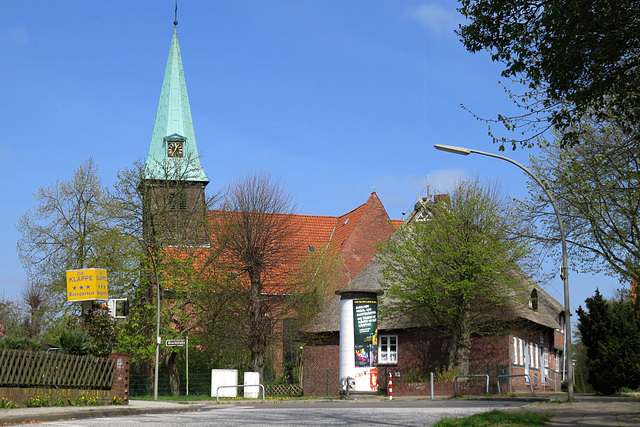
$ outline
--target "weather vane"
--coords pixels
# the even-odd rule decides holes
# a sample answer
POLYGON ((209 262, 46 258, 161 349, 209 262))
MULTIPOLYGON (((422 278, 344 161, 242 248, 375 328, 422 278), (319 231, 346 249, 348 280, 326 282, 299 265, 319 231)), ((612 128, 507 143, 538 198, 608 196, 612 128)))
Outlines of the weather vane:
POLYGON ((175 3, 174 20, 174 26, 177 26, 178 22, 177 17, 178 1, 176 0, 175 3))

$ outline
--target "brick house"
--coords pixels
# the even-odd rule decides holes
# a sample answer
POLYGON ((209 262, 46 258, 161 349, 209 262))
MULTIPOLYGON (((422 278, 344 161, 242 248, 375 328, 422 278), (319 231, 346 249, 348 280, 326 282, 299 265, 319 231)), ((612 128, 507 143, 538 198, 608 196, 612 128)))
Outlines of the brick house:
MULTIPOLYGON (((472 374, 490 374, 490 392, 497 392, 497 375, 530 375, 501 379, 501 392, 516 391, 528 391, 530 382, 535 390, 560 391, 565 369, 563 364, 564 334, 564 307, 523 273, 519 272, 523 285, 520 290, 514 291, 501 313, 501 320, 508 322, 507 332, 498 337, 472 336, 470 362, 472 374)), ((389 374, 394 378, 393 387, 394 395, 429 394, 429 384, 414 381, 417 372, 430 372, 446 360, 446 341, 413 324, 409 318, 396 317, 378 319, 377 369, 378 391, 386 391, 389 374)), ((309 344, 304 348, 304 395, 339 395, 340 323, 340 296, 336 296, 306 330, 309 344)), ((382 294, 380 285, 382 265, 374 260, 340 292, 382 294)), ((440 384, 435 392, 445 395, 453 395, 453 384, 440 384)), ((394 304, 382 295, 378 297, 378 305, 394 304)), ((464 393, 485 394, 484 386, 464 393)), ((418 207, 406 221, 412 220, 419 214, 418 207)))

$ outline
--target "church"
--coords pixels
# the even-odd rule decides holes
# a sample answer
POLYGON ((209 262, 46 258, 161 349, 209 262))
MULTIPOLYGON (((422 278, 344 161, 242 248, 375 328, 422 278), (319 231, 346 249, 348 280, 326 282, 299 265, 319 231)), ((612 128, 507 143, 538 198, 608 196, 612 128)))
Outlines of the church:
MULTIPOLYGON (((189 248, 204 251, 219 242, 214 230, 223 216, 207 198, 205 190, 210 181, 200 163, 177 32, 177 21, 175 26, 141 185, 143 193, 143 237, 150 247, 163 248, 164 256, 184 252, 189 248)), ((315 255, 321 260, 329 250, 339 262, 338 271, 328 292, 341 289, 362 271, 376 253, 376 245, 391 237, 401 221, 391 220, 377 195, 374 191, 359 205, 349 212, 331 216, 287 214, 287 221, 291 227, 287 240, 288 254, 279 263, 278 270, 294 271, 307 259, 315 255)), ((263 313, 268 318, 270 339, 269 349, 271 365, 264 369, 281 370, 284 363, 295 357, 291 340, 285 339, 288 317, 284 314, 263 313)), ((291 289, 282 285, 282 277, 279 282, 266 282, 261 291, 261 300, 281 300, 291 289)), ((262 277, 273 277, 279 272, 263 271, 262 277)), ((229 271, 227 277, 238 277, 239 272, 229 271)), ((163 301, 163 311, 171 303, 163 301)))

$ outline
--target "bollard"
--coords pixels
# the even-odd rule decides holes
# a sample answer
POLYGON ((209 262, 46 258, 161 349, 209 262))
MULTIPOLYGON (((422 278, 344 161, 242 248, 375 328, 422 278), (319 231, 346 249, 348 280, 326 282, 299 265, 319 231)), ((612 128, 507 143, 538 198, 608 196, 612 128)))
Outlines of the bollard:
POLYGON ((392 384, 392 375, 393 374, 389 373, 389 400, 391 400, 393 399, 392 384))

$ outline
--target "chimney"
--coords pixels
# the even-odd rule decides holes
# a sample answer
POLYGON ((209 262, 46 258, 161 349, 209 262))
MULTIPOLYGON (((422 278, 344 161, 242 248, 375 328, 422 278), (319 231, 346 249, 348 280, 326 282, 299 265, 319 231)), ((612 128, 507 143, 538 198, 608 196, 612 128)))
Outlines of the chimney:
POLYGON ((437 195, 434 195, 434 203, 438 204, 439 203, 450 204, 450 196, 447 194, 441 194, 437 195))

